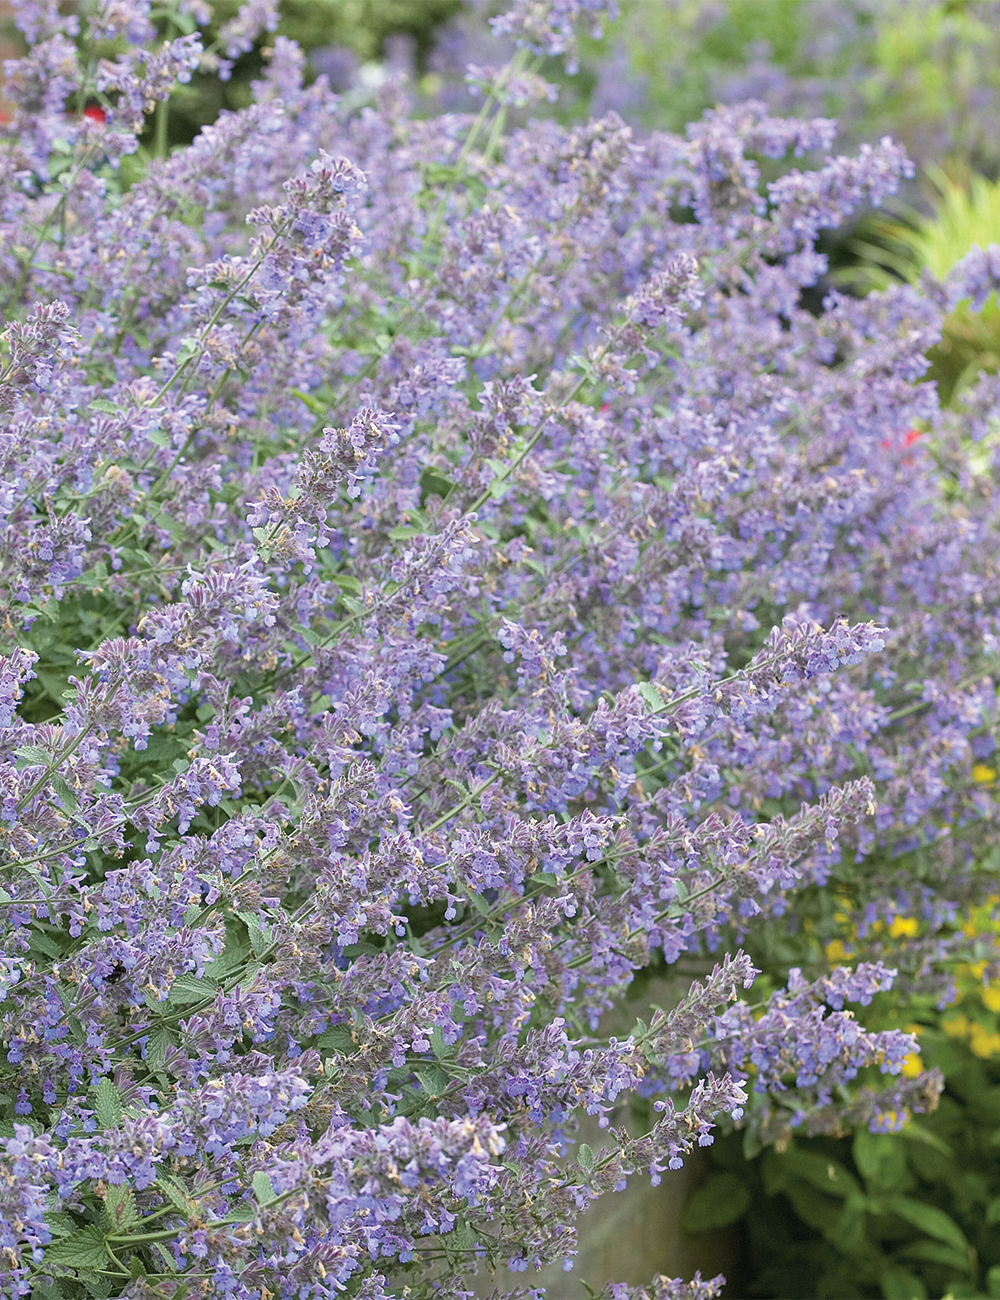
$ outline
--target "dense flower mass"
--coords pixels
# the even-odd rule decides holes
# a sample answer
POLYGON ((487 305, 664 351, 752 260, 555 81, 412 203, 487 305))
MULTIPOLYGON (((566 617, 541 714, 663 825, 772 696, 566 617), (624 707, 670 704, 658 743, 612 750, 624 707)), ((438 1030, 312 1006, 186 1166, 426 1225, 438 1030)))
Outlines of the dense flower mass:
MULTIPOLYGON (((974 774, 994 751, 1000 638, 1000 503, 993 476, 1000 387, 985 376, 946 412, 921 376, 948 305, 993 288, 995 251, 975 254, 952 282, 802 305, 825 268, 816 236, 894 191, 909 164, 889 139, 851 158, 827 156, 833 124, 776 121, 755 103, 708 114, 685 135, 636 139, 614 114, 568 130, 546 120, 508 129, 509 86, 536 85, 526 57, 478 82, 477 112, 416 120, 397 81, 361 110, 304 77, 300 50, 278 36, 250 106, 205 128, 191 146, 127 170, 144 121, 195 68, 221 70, 275 22, 273 6, 250 0, 214 49, 200 47, 209 5, 178 3, 165 44, 162 13, 140 0, 100 0, 65 18, 54 3, 14 2, 29 53, 6 66, 14 118, 0 129, 0 354, 0 1102, 0 1293, 11 1296, 464 1297, 476 1270, 572 1261, 578 1214, 636 1174, 660 1179, 727 1121, 777 1143, 794 1131, 891 1130, 937 1101, 939 1075, 899 1076, 913 1037, 865 1028, 850 1011, 893 986, 948 989, 948 966, 963 954, 962 909, 997 890, 982 857, 998 826, 996 797, 974 774), (778 916, 794 928, 796 891, 827 886, 871 949, 858 969, 798 970, 754 1008, 753 936, 778 916), (611 1038, 605 1018, 638 974, 681 961, 703 974, 674 1008, 611 1038), (632 1096, 652 1098, 652 1127, 634 1138, 618 1118, 632 1096), (814 165, 763 184, 759 159, 808 154, 814 165), (920 943, 887 948, 895 916, 920 917, 920 943), (575 1143, 585 1113, 605 1132, 600 1150, 575 1143)), ((501 24, 543 50, 568 50, 572 25, 596 6, 522 3, 501 24)), ((660 1278, 636 1297, 710 1297, 721 1283, 660 1278)))

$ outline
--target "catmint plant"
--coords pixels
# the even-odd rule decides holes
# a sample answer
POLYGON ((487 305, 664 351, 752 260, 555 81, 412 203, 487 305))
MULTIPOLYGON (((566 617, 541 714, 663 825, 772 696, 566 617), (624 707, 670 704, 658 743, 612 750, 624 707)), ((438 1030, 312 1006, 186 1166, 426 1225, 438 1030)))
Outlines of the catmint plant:
MULTIPOLYGON (((143 0, 58 6, 14 0, 28 55, 6 65, 14 116, 0 134, 0 287, 5 313, 0 380, 0 1094, 0 1290, 9 1296, 468 1297, 474 1274, 510 1267, 532 1297, 531 1270, 574 1257, 579 1213, 634 1177, 667 1178, 725 1122, 768 1142, 862 1125, 891 1132, 938 1099, 938 1073, 900 1074, 915 1039, 901 1030, 870 1031, 852 1010, 891 989, 949 990, 949 966, 966 952, 962 909, 997 890, 983 853, 998 829, 995 794, 972 775, 995 748, 1000 536, 992 463, 998 384, 985 377, 948 413, 921 375, 949 304, 994 289, 995 257, 979 254, 949 280, 852 299, 832 292, 818 316, 800 304, 826 267, 816 237, 894 191, 910 165, 890 140, 835 158, 833 123, 774 120, 755 102, 708 114, 685 134, 636 139, 614 114, 575 127, 507 122, 514 100, 546 95, 540 53, 571 53, 571 25, 596 5, 524 2, 500 22, 525 45, 500 72, 478 69, 469 113, 413 119, 404 84, 389 80, 374 107, 346 108, 280 36, 247 108, 223 115, 188 146, 122 175, 148 116, 168 111, 173 83, 232 58, 273 21, 271 6, 248 3, 217 50, 201 48, 209 6, 178 4, 165 45, 143 0), (797 896, 828 889, 871 941, 858 968, 801 970, 757 996, 752 947, 763 926, 796 925, 797 896), (677 966, 702 971, 678 1004, 613 1037, 606 1018, 641 971, 677 966), (636 1137, 620 1120, 631 1097, 650 1101, 651 1125, 636 1137), (919 944, 892 947, 895 915, 920 918, 919 944), (577 1144, 584 1114, 605 1134, 599 1149, 577 1144), (763 184, 759 159, 788 159, 780 179, 763 184)), ((711 1297, 722 1283, 659 1278, 645 1291, 612 1285, 607 1297, 711 1297)))

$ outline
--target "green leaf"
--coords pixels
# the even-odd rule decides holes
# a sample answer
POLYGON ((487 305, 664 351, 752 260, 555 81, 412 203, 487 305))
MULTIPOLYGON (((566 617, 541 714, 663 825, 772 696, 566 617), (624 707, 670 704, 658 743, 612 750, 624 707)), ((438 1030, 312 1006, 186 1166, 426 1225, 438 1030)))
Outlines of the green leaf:
POLYGON ((578 1150, 577 1157, 577 1161, 581 1169, 588 1173, 593 1169, 595 1162, 595 1156, 591 1147, 585 1143, 581 1143, 578 1150))
POLYGON ((160 1171, 157 1176, 155 1186, 171 1203, 178 1210, 185 1215, 189 1215, 191 1207, 190 1202, 185 1189, 181 1183, 170 1175, 160 1171))
POLYGON ((433 1026, 429 1036, 433 1053, 439 1060, 447 1058, 453 1054, 453 1048, 446 1043, 444 1037, 442 1029, 438 1026, 433 1026))
POLYGON ((179 367, 183 366, 199 353, 201 349, 201 343, 197 338, 190 336, 182 338, 180 347, 176 355, 175 364, 179 367))
POLYGON ((313 415, 325 415, 329 409, 328 405, 313 395, 297 388, 293 388, 290 393, 302 402, 313 415))
POLYGON ((922 1143, 948 1157, 954 1157, 954 1150, 940 1136, 924 1128, 916 1122, 911 1120, 894 1137, 901 1138, 922 1143))
POLYGON ((252 1184, 254 1195, 260 1205, 267 1205, 277 1197, 268 1174, 259 1171, 253 1175, 252 1184))
POLYGON ((152 1246, 159 1256, 163 1268, 169 1273, 173 1273, 177 1271, 177 1265, 172 1253, 163 1242, 154 1242, 152 1246))
POLYGON ((856 1166, 867 1181, 878 1189, 891 1190, 903 1185, 908 1175, 905 1145, 895 1134, 871 1134, 866 1127, 855 1132, 852 1147, 852 1153, 856 1166))
POLYGON ((413 1071, 420 1083, 426 1098, 433 1098, 440 1097, 446 1090, 450 1082, 449 1076, 438 1066, 426 1065, 413 1071))
POLYGON ((77 797, 71 790, 64 778, 57 774, 53 774, 51 781, 53 789, 67 811, 71 813, 77 811, 79 805, 77 797))
POLYGON ((45 1262, 49 1265, 57 1265, 69 1268, 98 1268, 104 1265, 108 1259, 102 1232, 95 1226, 88 1226, 73 1233, 69 1236, 51 1244, 45 1250, 45 1262))
POLYGON ((987 1293, 991 1300, 1000 1300, 1000 1265, 995 1265, 989 1269, 986 1276, 987 1282, 987 1293))
POLYGON ((256 914, 249 912, 240 911, 236 915, 246 924, 252 951, 255 956, 261 956, 270 946, 270 941, 256 914))
POLYGON ((968 1259, 969 1244, 959 1226, 941 1209, 910 1197, 893 1196, 885 1199, 883 1203, 885 1210, 901 1217, 924 1234, 953 1247, 968 1259))
POLYGON ((54 1238, 62 1238, 70 1235, 77 1230, 78 1225, 70 1215, 61 1211, 47 1211, 45 1217, 46 1223, 54 1238))
POLYGON ((343 590, 351 592, 357 595, 362 594, 363 589, 361 584, 355 577, 343 573, 339 573, 333 576, 333 581, 343 590))
POLYGON ((172 1031, 164 1027, 159 1027, 151 1032, 146 1046, 145 1059, 147 1066, 155 1073, 159 1072, 164 1066, 167 1050, 176 1045, 178 1041, 172 1031))
POLYGON ((684 1232, 697 1233, 727 1226, 743 1216, 751 1204, 751 1195, 745 1179, 730 1171, 719 1171, 711 1174, 707 1180, 687 1197, 683 1208, 681 1221, 684 1232))
POLYGON ((893 1265, 884 1269, 879 1276, 879 1282, 884 1300, 926 1300, 927 1292, 921 1279, 901 1266, 893 1265))
POLYGON ((167 448, 172 447, 173 443, 171 435, 165 431, 160 429, 151 429, 146 431, 145 436, 148 441, 154 445, 163 448, 167 448))
POLYGON ((47 767, 51 764, 52 755, 48 751, 38 746, 30 745, 26 745, 18 747, 14 751, 15 755, 26 759, 29 764, 41 764, 47 767))
POLYGON ((321 1053, 334 1053, 338 1055, 353 1053, 356 1049, 356 1044, 353 1037, 351 1027, 347 1024, 338 1024, 329 1029, 318 1038, 317 1046, 321 1053))
POLYGON ((96 399, 88 404, 90 409, 103 413, 115 415, 121 415, 125 414, 124 409, 115 403, 105 399, 96 399))
POLYGON ((942 1242, 927 1239, 923 1239, 901 1249, 898 1253, 900 1257, 925 1261, 937 1264, 966 1273, 970 1273, 971 1261, 969 1251, 964 1252, 942 1242))
POLYGON ((133 1192, 127 1185, 109 1185, 105 1196, 104 1213, 111 1233, 126 1233, 139 1219, 133 1192))
POLYGON ((487 917, 490 915, 490 905, 488 901, 479 894, 469 890, 465 892, 466 899, 480 916, 487 917))
POLYGON ((123 1109, 119 1093, 112 1081, 103 1077, 99 1082, 96 1089, 96 1116, 99 1127, 105 1130, 113 1129, 120 1124, 123 1114, 123 1109))
POLYGON ((448 1246, 464 1253, 474 1251, 479 1244, 478 1238, 466 1220, 458 1217, 451 1232, 447 1237, 445 1243, 448 1246))
POLYGON ((652 682, 643 682, 638 685, 639 691, 645 702, 649 705, 651 712, 656 713, 660 711, 664 708, 664 697, 658 688, 652 682))
POLYGON ((41 953, 56 960, 61 959, 64 955, 62 947, 46 934, 33 929, 31 933, 30 948, 35 953, 41 953))
POLYGON ((793 1149, 786 1152, 783 1158, 787 1171, 792 1175, 809 1183, 819 1191, 840 1197, 855 1196, 860 1197, 862 1189, 853 1175, 842 1165, 815 1152, 798 1149, 793 1149))

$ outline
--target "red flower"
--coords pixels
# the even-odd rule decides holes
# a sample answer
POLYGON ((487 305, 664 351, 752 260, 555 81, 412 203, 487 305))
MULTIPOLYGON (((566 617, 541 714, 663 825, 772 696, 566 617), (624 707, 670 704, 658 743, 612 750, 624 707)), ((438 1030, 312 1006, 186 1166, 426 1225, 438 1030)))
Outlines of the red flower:
POLYGON ((102 107, 95 105, 91 105, 84 109, 83 116, 101 125, 106 124, 106 115, 105 111, 102 107))

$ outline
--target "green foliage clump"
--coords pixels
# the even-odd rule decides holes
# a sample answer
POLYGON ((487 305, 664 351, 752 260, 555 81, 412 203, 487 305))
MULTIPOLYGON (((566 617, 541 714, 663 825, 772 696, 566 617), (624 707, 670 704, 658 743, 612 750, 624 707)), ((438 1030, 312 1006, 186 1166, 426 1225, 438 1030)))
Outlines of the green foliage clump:
POLYGON ((770 1148, 747 1162, 739 1134, 720 1139, 712 1150, 713 1171, 686 1201, 683 1227, 692 1234, 720 1228, 745 1233, 749 1273, 748 1294, 773 1298, 817 1296, 829 1300, 884 1297, 888 1300, 916 1300, 944 1296, 996 1300, 1000 1288, 1000 1062, 979 1060, 967 1046, 929 1028, 922 1038, 925 1060, 946 1070, 949 1085, 936 1112, 896 1134, 872 1134, 864 1129, 847 1138, 792 1139, 783 1151, 770 1148))
MULTIPOLYGON (((962 182, 939 168, 931 167, 927 173, 933 188, 931 215, 924 215, 910 208, 897 208, 897 219, 869 221, 867 237, 852 242, 857 263, 841 272, 841 278, 860 290, 883 289, 896 280, 916 282, 924 271, 943 281, 959 261, 975 247, 985 248, 1000 241, 1000 182, 975 175, 962 182)), ((928 353, 932 366, 927 378, 937 380, 943 404, 947 404, 981 372, 994 373, 1000 366, 1000 308, 993 294, 980 311, 972 312, 967 304, 960 304, 943 322, 941 342, 928 353)))

